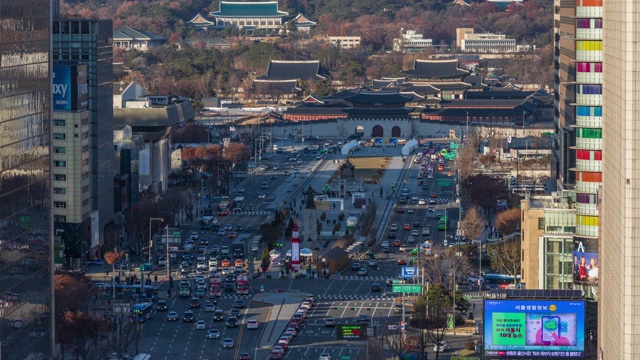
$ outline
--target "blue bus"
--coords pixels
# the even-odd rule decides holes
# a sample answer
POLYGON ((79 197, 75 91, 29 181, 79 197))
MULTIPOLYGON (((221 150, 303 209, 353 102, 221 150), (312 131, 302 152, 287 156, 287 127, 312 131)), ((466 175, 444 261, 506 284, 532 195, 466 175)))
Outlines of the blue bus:
POLYGON ((136 285, 118 284, 116 288, 118 298, 121 299, 133 301, 134 300, 142 300, 155 302, 158 298, 158 290, 157 286, 145 285, 146 286, 136 285))
POLYGON ((132 322, 136 322, 143 323, 150 319, 154 315, 154 310, 153 303, 140 303, 132 306, 130 312, 132 322))
POLYGON ((519 275, 516 277, 510 275, 498 274, 486 274, 483 278, 483 288, 488 290, 491 289, 496 289, 519 288, 524 288, 524 284, 521 282, 521 278, 519 275))

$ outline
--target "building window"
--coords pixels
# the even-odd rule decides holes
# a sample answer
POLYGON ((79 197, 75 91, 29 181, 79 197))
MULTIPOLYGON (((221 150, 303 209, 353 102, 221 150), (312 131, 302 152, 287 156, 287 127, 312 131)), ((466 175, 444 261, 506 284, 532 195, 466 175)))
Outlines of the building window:
POLYGON ((66 161, 60 160, 54 160, 54 162, 53 162, 55 167, 66 167, 66 161))
POLYGON ((59 140, 63 140, 66 139, 66 134, 62 133, 53 133, 53 139, 59 140))
POLYGON ((55 201, 54 204, 54 208, 66 208, 66 202, 55 201))
POLYGON ((66 154, 66 148, 64 147, 55 147, 53 148, 54 152, 54 153, 61 154, 66 154))
POLYGON ((66 216, 62 215, 54 215, 54 221, 57 222, 66 222, 66 216))
POLYGON ((544 230, 544 218, 538 218, 538 230, 544 230))
POLYGON ((66 193, 66 188, 62 188, 54 187, 53 193, 57 195, 65 195, 66 193))
POLYGON ((86 199, 82 201, 82 206, 89 206, 89 199, 86 199))
POLYGON ((59 126, 63 127, 66 126, 66 120, 62 119, 54 119, 53 122, 53 126, 59 126))
POLYGON ((88 185, 83 187, 82 188, 82 193, 88 193, 90 190, 88 185))
POLYGON ((84 152, 88 152, 89 150, 89 146, 87 145, 84 146, 83 145, 81 151, 84 152))
POLYGON ((66 175, 64 174, 54 174, 54 180, 57 181, 66 181, 66 175))

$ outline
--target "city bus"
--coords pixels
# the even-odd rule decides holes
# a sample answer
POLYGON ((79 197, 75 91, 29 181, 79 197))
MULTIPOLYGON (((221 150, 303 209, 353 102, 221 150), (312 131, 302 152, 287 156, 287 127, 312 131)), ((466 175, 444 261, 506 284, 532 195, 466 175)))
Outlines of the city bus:
POLYGON ((241 295, 248 294, 249 290, 248 279, 246 275, 238 275, 236 279, 236 293, 237 295, 241 295))
POLYGON ((158 297, 158 288, 154 286, 148 285, 143 286, 137 285, 118 284, 116 288, 118 298, 121 299, 133 301, 134 300, 141 300, 156 301, 158 297))
POLYGON ((218 206, 218 216, 227 216, 230 214, 231 208, 231 203, 226 201, 225 202, 221 202, 218 206))
POLYGON ((438 230, 443 231, 448 229, 449 227, 449 220, 447 216, 444 216, 439 219, 437 224, 438 228, 438 230))
POLYGON ((153 303, 146 302, 148 303, 142 303, 136 304, 131 307, 130 313, 132 322, 136 322, 143 323, 150 319, 154 313, 153 303))
POLYGON ((521 277, 519 276, 515 277, 510 275, 498 274, 486 274, 483 278, 483 288, 488 289, 503 289, 515 287, 516 288, 522 288, 524 287, 521 281, 521 277))

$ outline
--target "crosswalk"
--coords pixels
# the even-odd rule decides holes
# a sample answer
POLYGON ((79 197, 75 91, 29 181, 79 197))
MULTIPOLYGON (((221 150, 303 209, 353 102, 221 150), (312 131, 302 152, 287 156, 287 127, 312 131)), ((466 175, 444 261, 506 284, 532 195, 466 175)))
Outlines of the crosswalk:
POLYGON ((339 276, 338 275, 337 280, 358 280, 363 281, 361 280, 378 281, 385 281, 389 278, 385 276, 363 276, 351 275, 347 275, 345 276, 339 276))
POLYGON ((262 215, 267 215, 271 213, 270 211, 266 211, 262 210, 263 211, 247 211, 235 212, 231 212, 229 216, 251 215, 257 215, 255 216, 262 215))
POLYGON ((370 300, 374 301, 379 300, 377 301, 390 300, 394 299, 398 296, 390 293, 378 293, 376 294, 372 293, 370 294, 359 294, 355 295, 343 294, 339 294, 317 295, 316 298, 318 300, 330 300, 334 301, 345 300, 370 300))

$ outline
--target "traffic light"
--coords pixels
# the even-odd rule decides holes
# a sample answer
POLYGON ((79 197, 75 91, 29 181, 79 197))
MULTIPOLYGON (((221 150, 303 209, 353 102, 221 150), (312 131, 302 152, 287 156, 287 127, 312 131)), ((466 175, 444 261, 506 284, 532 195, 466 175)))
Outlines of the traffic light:
POLYGON ((367 308, 367 310, 371 311, 375 309, 373 308, 367 308))
POLYGON ((357 307, 353 307, 352 310, 357 310, 357 307))
POLYGON ((334 307, 335 310, 339 310, 342 308, 338 307, 334 307))

